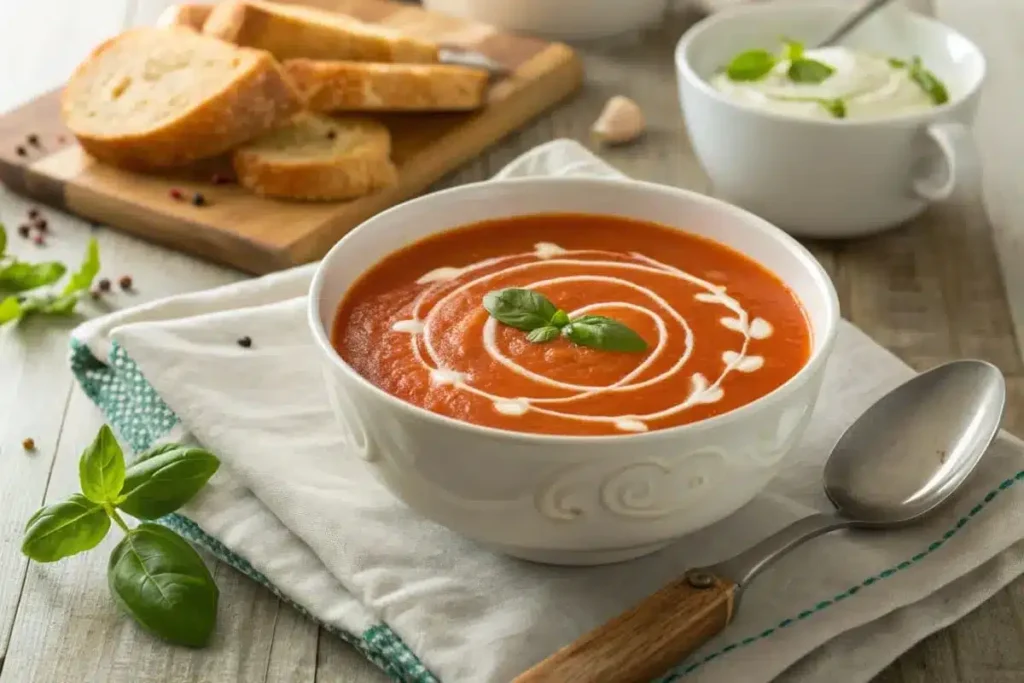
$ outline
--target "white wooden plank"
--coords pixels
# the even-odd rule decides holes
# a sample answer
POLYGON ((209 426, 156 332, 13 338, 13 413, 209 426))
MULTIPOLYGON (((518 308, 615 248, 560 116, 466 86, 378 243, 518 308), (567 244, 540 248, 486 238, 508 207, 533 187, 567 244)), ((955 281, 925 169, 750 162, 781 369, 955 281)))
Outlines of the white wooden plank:
POLYGON ((382 671, 365 659, 353 648, 338 638, 321 629, 317 659, 317 670, 316 683, 382 683, 389 680, 382 671))
POLYGON ((60 86, 81 60, 100 42, 121 30, 130 7, 130 0, 103 0, 99 2, 80 2, 72 0, 4 0, 0 5, 0 71, 3 75, 3 85, 0 89, 0 112, 6 111, 38 95, 60 86))

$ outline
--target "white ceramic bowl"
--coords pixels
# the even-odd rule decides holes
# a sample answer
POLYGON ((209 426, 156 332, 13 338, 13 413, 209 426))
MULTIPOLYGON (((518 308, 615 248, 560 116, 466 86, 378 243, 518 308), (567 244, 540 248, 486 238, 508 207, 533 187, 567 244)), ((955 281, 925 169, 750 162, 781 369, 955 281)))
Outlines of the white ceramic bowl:
POLYGON ((429 10, 475 20, 508 30, 560 40, 589 40, 623 33, 643 27, 656 21, 665 11, 667 0, 423 0, 424 7, 429 10))
POLYGON ((777 471, 784 456, 799 439, 810 417, 837 327, 838 303, 832 284, 816 260, 792 238, 759 217, 714 199, 679 189, 627 180, 559 178, 494 181, 463 186, 412 200, 373 217, 342 239, 321 262, 309 291, 309 322, 323 360, 328 391, 351 447, 393 494, 424 516, 500 552, 531 560, 561 564, 596 564, 638 557, 729 515, 753 498, 777 471), (787 383, 761 399, 723 415, 689 425, 634 435, 587 437, 532 435, 476 426, 427 411, 390 396, 355 372, 334 350, 328 337, 338 304, 354 280, 371 265, 405 244, 453 227, 482 220, 543 212, 585 212, 645 219, 712 238, 742 252, 771 269, 795 292, 807 312, 814 340, 810 361, 787 383))
POLYGON ((872 17, 842 42, 847 46, 907 58, 916 55, 948 86, 950 102, 933 110, 875 120, 802 119, 756 109, 729 101, 706 80, 741 51, 756 48, 778 50, 781 35, 813 45, 851 13, 850 1, 815 0, 808 2, 770 2, 738 7, 713 15, 693 26, 677 44, 676 59, 682 107, 693 150, 712 182, 715 195, 750 210, 797 235, 829 238, 865 235, 903 222, 922 212, 929 202, 977 194, 980 166, 968 125, 972 122, 985 72, 985 61, 979 49, 965 37, 937 21, 894 7, 872 17))

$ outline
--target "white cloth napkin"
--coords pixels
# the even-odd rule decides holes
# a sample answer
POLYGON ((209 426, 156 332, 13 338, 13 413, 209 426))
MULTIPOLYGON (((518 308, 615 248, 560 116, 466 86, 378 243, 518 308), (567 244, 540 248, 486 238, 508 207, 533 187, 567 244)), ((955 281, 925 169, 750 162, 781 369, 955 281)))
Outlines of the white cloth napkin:
MULTIPOLYGON (((764 493, 732 517, 643 559, 598 568, 564 568, 535 565, 496 555, 422 518, 392 498, 345 448, 339 426, 330 413, 316 353, 306 327, 304 295, 313 269, 309 266, 202 293, 176 297, 92 321, 76 330, 72 363, 83 386, 134 449, 164 438, 194 438, 220 456, 224 465, 208 487, 172 524, 350 640, 398 681, 502 683, 693 566, 718 561, 800 517, 830 507, 819 486, 822 464, 840 431, 882 393, 909 377, 912 371, 849 324, 843 324, 812 423, 805 438, 764 493), (235 344, 243 334, 254 340, 250 349, 235 344)), ((893 533, 836 533, 804 545, 759 577, 746 593, 733 625, 663 679, 701 682, 866 681, 919 639, 964 615, 1024 570, 1024 452, 1018 439, 1004 435, 997 440, 960 496, 923 524, 893 533)), ((572 141, 554 141, 515 160, 499 176, 587 174, 618 174, 572 141)))

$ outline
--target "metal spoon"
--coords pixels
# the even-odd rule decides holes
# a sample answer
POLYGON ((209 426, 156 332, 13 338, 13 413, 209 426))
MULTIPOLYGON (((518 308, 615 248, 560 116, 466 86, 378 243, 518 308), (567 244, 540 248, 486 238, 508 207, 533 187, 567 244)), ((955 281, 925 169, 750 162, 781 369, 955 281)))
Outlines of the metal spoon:
POLYGON ((837 43, 841 39, 859 25, 867 18, 874 13, 892 2, 894 0, 870 0, 861 8, 855 12, 849 17, 826 38, 818 43, 816 47, 823 47, 837 43))
POLYGON ((728 625, 743 590, 764 569, 798 545, 828 532, 848 528, 879 530, 899 527, 926 515, 946 500, 968 477, 997 433, 1005 401, 1005 382, 999 370, 986 362, 966 360, 941 365, 906 382, 875 403, 840 437, 824 468, 824 489, 837 510, 805 517, 741 553, 715 565, 692 569, 636 606, 570 644, 515 679, 514 683, 646 683, 662 674, 728 625))

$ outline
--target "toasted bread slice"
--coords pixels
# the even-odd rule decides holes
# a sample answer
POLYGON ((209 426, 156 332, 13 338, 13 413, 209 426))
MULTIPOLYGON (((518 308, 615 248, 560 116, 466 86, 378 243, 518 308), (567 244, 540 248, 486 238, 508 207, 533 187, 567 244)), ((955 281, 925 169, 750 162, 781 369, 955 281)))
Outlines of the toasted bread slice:
POLYGON ((381 26, 365 24, 351 17, 312 8, 252 0, 240 1, 229 0, 216 6, 203 26, 203 33, 243 46, 267 50, 279 59, 305 58, 402 63, 438 62, 438 48, 435 44, 406 36, 381 26))
POLYGON ((483 105, 489 76, 486 71, 461 66, 434 64, 388 64, 342 61, 319 61, 302 59, 285 61, 285 70, 310 110, 330 112, 351 111, 449 111, 472 110, 483 105))
POLYGON ((305 112, 296 116, 291 123, 237 149, 233 155, 233 163, 239 184, 261 196, 307 200, 332 200, 351 199, 372 193, 397 181, 397 172, 390 159, 390 135, 385 125, 372 120, 353 117, 337 118, 305 112))
POLYGON ((201 31, 204 23, 213 9, 212 5, 187 3, 168 6, 159 16, 156 23, 157 27, 183 26, 197 31, 201 31))
POLYGON ((133 29, 101 44, 70 78, 62 97, 62 119, 87 152, 106 163, 139 170, 180 165, 221 153, 286 121, 303 106, 299 98, 270 53, 239 48, 182 27, 133 29))

